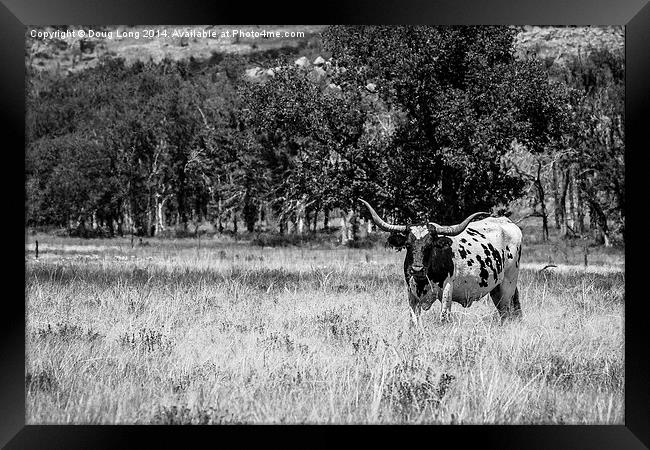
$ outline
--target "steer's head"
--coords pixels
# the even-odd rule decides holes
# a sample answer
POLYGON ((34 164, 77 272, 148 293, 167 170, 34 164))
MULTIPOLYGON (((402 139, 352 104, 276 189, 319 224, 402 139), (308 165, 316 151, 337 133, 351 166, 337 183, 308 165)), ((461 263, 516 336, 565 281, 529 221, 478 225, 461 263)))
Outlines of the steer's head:
POLYGON ((404 264, 404 270, 406 278, 424 279, 427 273, 427 269, 431 264, 433 259, 449 249, 452 240, 445 236, 438 235, 434 226, 430 224, 423 225, 408 226, 404 232, 393 231, 388 238, 388 245, 396 249, 406 249, 406 256, 404 264))
POLYGON ((471 215, 459 224, 449 226, 439 225, 433 222, 422 225, 396 225, 385 222, 366 201, 359 199, 368 209, 375 224, 382 230, 391 232, 387 242, 391 247, 399 249, 405 248, 407 252, 404 265, 405 278, 426 279, 427 270, 437 260, 442 259, 451 260, 451 241, 448 237, 457 235, 464 231, 471 221, 476 217, 482 215, 489 215, 489 213, 478 212, 471 215))

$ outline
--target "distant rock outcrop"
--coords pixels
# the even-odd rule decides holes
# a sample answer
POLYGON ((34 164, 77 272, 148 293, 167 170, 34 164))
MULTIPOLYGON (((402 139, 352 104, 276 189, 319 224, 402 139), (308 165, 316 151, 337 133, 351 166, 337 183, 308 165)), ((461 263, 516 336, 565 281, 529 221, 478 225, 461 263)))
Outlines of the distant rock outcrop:
POLYGON ((308 67, 310 64, 309 59, 308 61, 307 57, 303 56, 295 60, 294 64, 301 67, 308 67))
POLYGON ((334 83, 329 83, 327 87, 328 89, 339 92, 341 91, 341 87, 337 85, 334 83))
POLYGON ((515 54, 518 58, 527 59, 533 57, 542 59, 552 58, 555 64, 564 64, 567 59, 579 56, 584 56, 598 49, 606 49, 612 52, 622 51, 624 47, 624 32, 622 26, 603 26, 555 27, 527 26, 516 36, 514 44, 515 54))
MULTIPOLYGON (((26 63, 36 70, 46 70, 59 73, 77 72, 96 66, 103 56, 123 58, 128 65, 138 61, 161 61, 165 58, 181 60, 191 57, 198 59, 209 58, 216 53, 223 54, 231 53, 250 54, 261 50, 259 40, 241 38, 234 43, 230 37, 220 37, 223 31, 229 30, 231 26, 196 26, 214 33, 215 37, 207 39, 194 39, 183 36, 172 39, 138 39, 127 37, 127 32, 143 32, 145 26, 125 26, 121 27, 103 27, 100 31, 120 32, 111 39, 95 39, 91 42, 79 42, 80 37, 70 38, 45 39, 28 36, 26 43, 26 63)), ((526 26, 520 28, 515 38, 514 47, 516 57, 523 59, 535 57, 543 59, 552 57, 554 64, 563 64, 575 56, 584 55, 598 49, 607 49, 611 51, 622 51, 624 47, 624 30, 622 26, 526 26)), ((319 68, 328 73, 345 73, 345 67, 338 67, 331 57, 326 58, 321 55, 295 58, 293 64, 306 69, 319 68)), ((278 75, 276 68, 271 75, 268 68, 260 68, 262 74, 255 70, 247 69, 245 76, 253 81, 278 75)), ((307 41, 312 36, 322 31, 323 26, 277 26, 269 29, 307 29, 310 34, 302 40, 307 41)), ((264 49, 288 48, 285 40, 265 39, 264 49)), ((58 30, 54 27, 40 27, 39 31, 53 33, 58 30)), ((317 72, 312 76, 319 80, 323 78, 322 72, 317 72)))
POLYGON ((326 71, 320 67, 315 67, 310 73, 312 80, 316 82, 319 82, 324 79, 327 75, 326 71))
POLYGON ((260 67, 255 67, 247 69, 245 71, 246 76, 250 78, 255 78, 259 76, 260 76, 263 71, 260 67))

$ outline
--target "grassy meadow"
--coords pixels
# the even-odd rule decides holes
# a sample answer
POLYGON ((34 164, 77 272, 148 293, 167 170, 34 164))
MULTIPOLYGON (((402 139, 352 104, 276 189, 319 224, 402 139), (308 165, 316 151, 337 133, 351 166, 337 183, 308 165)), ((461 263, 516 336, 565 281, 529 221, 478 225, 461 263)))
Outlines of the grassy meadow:
POLYGON ((131 248, 129 239, 77 239, 29 234, 26 247, 26 419, 28 424, 162 424, 302 423, 565 424, 622 424, 624 419, 624 276, 622 251, 590 249, 589 266, 585 268, 581 249, 561 251, 549 244, 533 243, 524 249, 519 285, 523 320, 501 324, 489 296, 465 309, 454 303, 451 323, 439 323, 439 302, 422 315, 423 334, 409 327, 409 312, 401 270, 404 253, 378 247, 370 249, 321 249, 305 247, 264 248, 226 238, 202 238, 200 250, 196 239, 156 240, 131 248), (39 259, 34 258, 34 239, 39 239, 39 259), (558 267, 542 270, 550 258, 558 267))

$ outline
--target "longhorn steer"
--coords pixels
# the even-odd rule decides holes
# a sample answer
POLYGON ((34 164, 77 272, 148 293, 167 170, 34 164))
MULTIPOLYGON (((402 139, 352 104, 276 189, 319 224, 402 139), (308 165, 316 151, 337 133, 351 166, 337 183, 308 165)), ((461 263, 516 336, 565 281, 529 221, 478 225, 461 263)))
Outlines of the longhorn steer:
POLYGON ((447 320, 453 300, 465 307, 489 293, 502 319, 522 316, 517 284, 521 252, 522 234, 520 228, 505 217, 489 217, 469 224, 478 216, 490 214, 480 212, 472 214, 459 224, 448 226, 439 225, 433 222, 415 226, 390 224, 384 221, 366 201, 359 199, 368 209, 374 222, 380 229, 391 232, 387 243, 396 249, 406 248, 407 254, 404 263, 404 274, 407 285, 411 315, 414 325, 418 326, 421 309, 428 310, 436 299, 441 301, 441 320, 447 320))

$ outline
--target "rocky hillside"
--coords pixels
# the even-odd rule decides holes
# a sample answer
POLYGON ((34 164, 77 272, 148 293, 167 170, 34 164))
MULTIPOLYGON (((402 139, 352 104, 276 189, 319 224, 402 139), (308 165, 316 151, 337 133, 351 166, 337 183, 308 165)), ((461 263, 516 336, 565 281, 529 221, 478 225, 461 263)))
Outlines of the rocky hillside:
MULTIPOLYGON (((102 56, 123 57, 129 64, 137 61, 160 61, 165 58, 180 60, 189 58, 202 59, 210 58, 215 53, 253 54, 250 74, 257 73, 255 58, 255 54, 292 54, 297 59, 304 56, 312 62, 320 53, 320 33, 325 26, 266 26, 262 25, 228 26, 201 25, 197 26, 166 26, 162 27, 130 26, 109 27, 67 26, 70 31, 85 30, 84 38, 77 36, 52 39, 34 36, 35 32, 55 33, 63 27, 46 27, 27 31, 26 42, 26 63, 36 70, 44 70, 66 74, 82 70, 96 65, 102 56)), ((515 43, 516 54, 521 57, 537 56, 543 58, 551 57, 559 64, 568 56, 582 54, 598 48, 607 48, 611 50, 622 50, 624 45, 624 27, 550 27, 526 26, 521 27, 515 43)))
POLYGON ((620 26, 590 27, 550 27, 526 26, 517 36, 515 42, 516 54, 522 57, 534 55, 540 58, 553 58, 556 62, 560 62, 568 56, 584 55, 595 49, 607 49, 613 52, 622 51, 624 47, 624 29, 620 26))
MULTIPOLYGON (((92 27, 71 25, 66 28, 71 31, 84 30, 85 35, 82 39, 77 35, 60 38, 39 38, 30 28, 27 32, 26 41, 26 63, 37 70, 45 70, 65 74, 83 70, 96 65, 103 56, 124 58, 128 64, 137 61, 149 61, 158 62, 164 59, 181 60, 190 58, 206 59, 218 53, 255 54, 291 53, 300 56, 320 49, 320 33, 324 26, 266 26, 262 25, 222 26, 205 25, 189 26, 122 26, 114 27, 102 26, 92 27)), ((60 33, 63 27, 45 27, 34 31, 44 33, 60 33)))

